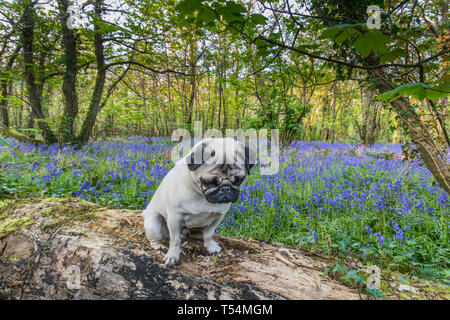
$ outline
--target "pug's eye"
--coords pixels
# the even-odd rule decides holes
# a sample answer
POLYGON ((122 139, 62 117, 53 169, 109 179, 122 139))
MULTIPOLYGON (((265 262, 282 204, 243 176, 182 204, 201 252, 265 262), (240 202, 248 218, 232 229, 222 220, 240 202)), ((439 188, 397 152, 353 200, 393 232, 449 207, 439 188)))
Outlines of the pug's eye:
POLYGON ((201 179, 201 180, 204 185, 211 186, 219 185, 221 183, 222 179, 220 177, 216 176, 214 177, 205 179, 201 179))
POLYGON ((212 150, 210 156, 213 157, 215 156, 215 150, 212 150))
POLYGON ((234 183, 236 184, 240 184, 244 181, 245 177, 246 176, 241 176, 243 177, 235 177, 234 179, 234 183))

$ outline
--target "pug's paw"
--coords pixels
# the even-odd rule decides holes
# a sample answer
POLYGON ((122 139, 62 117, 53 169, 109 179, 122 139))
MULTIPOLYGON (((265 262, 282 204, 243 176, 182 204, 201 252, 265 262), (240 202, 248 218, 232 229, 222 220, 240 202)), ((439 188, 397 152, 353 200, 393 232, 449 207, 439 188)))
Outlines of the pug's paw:
POLYGON ((170 266, 171 267, 175 266, 179 264, 179 257, 177 256, 167 254, 164 258, 164 262, 166 266, 170 266))
POLYGON ((212 240, 211 241, 205 242, 204 245, 206 249, 209 254, 216 254, 221 252, 222 250, 218 243, 212 240))

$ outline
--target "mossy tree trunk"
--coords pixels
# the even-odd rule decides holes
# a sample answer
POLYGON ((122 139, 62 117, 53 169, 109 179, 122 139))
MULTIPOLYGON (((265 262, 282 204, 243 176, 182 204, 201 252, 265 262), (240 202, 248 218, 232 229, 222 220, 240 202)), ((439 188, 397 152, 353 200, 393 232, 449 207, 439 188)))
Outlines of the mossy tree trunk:
POLYGON ((26 89, 28 94, 28 100, 32 110, 33 117, 38 120, 37 123, 46 143, 53 143, 57 142, 56 136, 55 136, 47 122, 43 110, 41 99, 42 99, 43 79, 36 79, 34 52, 34 27, 36 22, 35 20, 36 12, 34 6, 34 2, 27 2, 24 11, 22 18, 21 29, 23 51, 24 67, 24 72, 26 85, 26 89))

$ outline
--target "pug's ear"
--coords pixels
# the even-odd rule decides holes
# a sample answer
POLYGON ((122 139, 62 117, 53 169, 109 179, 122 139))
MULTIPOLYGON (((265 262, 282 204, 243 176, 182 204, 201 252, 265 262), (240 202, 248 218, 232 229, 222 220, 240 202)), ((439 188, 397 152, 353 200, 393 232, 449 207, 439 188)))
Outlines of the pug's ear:
POLYGON ((186 163, 189 169, 189 170, 194 171, 204 163, 204 159, 203 155, 206 145, 205 143, 201 143, 192 149, 190 153, 187 155, 186 159, 186 163))
POLYGON ((256 162, 256 155, 255 151, 251 148, 250 147, 248 143, 245 143, 244 147, 245 157, 244 155, 245 162, 245 166, 247 173, 248 174, 249 174, 251 169, 255 166, 256 162))

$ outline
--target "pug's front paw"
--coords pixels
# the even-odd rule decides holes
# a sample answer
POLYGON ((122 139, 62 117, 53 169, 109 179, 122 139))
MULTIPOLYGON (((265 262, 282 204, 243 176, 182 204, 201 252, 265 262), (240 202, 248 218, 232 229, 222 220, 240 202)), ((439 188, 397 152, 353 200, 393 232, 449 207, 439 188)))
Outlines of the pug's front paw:
POLYGON ((209 254, 216 254, 221 252, 222 250, 218 243, 212 240, 208 242, 203 243, 206 249, 209 254))
POLYGON ((175 266, 179 264, 179 257, 177 256, 167 254, 164 258, 164 260, 163 260, 166 266, 170 266, 171 267, 175 266))

